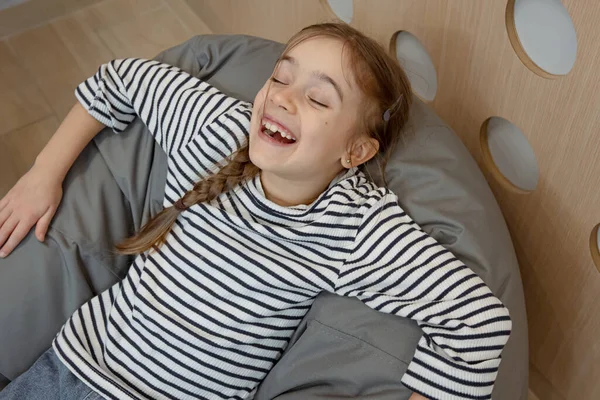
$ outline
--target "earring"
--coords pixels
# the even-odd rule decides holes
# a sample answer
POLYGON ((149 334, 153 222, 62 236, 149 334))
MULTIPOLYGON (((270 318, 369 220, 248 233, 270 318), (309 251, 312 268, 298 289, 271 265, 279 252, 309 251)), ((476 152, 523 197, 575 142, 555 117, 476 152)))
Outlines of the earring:
POLYGON ((346 159, 346 163, 350 164, 351 163, 351 159, 346 159))

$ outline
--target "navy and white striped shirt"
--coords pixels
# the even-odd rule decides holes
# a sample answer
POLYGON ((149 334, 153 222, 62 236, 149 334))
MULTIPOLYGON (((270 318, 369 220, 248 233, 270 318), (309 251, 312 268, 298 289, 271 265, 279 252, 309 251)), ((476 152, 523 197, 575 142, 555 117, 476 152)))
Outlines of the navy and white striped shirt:
MULTIPOLYGON (((356 297, 376 310, 414 319, 425 332, 405 375, 399 378, 407 387, 432 399, 490 399, 500 360, 500 354, 510 334, 511 321, 507 310, 478 276, 419 228, 398 204, 395 194, 374 184, 355 168, 338 176, 312 204, 284 208, 266 199, 259 176, 210 202, 195 205, 180 214, 164 245, 158 250, 138 255, 124 280, 82 306, 66 323, 52 345, 61 360, 74 374, 107 399, 251 399, 258 385, 281 355, 297 326, 321 290, 356 297)), ((129 59, 110 62, 77 88, 76 95, 92 116, 119 133, 138 115, 168 156, 168 173, 164 204, 169 207, 199 180, 217 171, 237 149, 246 144, 252 105, 226 96, 213 87, 175 68, 153 61, 129 59)))

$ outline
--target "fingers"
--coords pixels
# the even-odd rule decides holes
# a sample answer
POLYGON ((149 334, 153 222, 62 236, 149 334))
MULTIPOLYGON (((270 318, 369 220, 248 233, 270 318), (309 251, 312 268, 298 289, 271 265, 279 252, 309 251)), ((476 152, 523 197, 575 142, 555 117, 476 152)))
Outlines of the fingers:
MULTIPOLYGON (((12 211, 7 208, 2 209, 4 210, 0 210, 0 231, 1 233, 1 229, 4 224, 9 218, 12 214, 12 211)), ((0 238, 0 247, 2 246, 2 242, 0 238)), ((1 239, 1 235, 0 233, 0 237, 1 239)))
POLYGON ((10 235, 10 236, 6 242, 0 250, 0 256, 4 257, 8 256, 27 234, 32 226, 23 222, 25 221, 20 221, 16 226, 10 235))
POLYGON ((8 202, 8 197, 6 194, 0 201, 0 212, 7 206, 9 201, 8 202))
POLYGON ((56 208, 50 207, 46 212, 40 219, 37 223, 35 232, 36 236, 39 241, 44 241, 49 225, 55 213, 56 208))
POLYGON ((18 224, 18 220, 15 218, 10 218, 4 222, 0 228, 0 257, 4 257, 9 254, 5 251, 5 245, 15 228, 18 224))

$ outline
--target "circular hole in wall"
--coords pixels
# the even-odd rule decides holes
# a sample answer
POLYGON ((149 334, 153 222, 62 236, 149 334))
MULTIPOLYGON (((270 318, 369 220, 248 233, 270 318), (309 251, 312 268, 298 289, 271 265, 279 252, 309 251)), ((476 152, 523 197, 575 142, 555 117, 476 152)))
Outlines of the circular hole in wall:
POLYGON ((543 77, 550 78, 567 74, 572 68, 576 60, 577 46, 577 40, 574 26, 568 12, 560 0, 509 0, 506 12, 506 22, 508 34, 512 45, 522 62, 534 72, 543 77))
POLYGON ((420 98, 425 101, 429 102, 434 100, 437 92, 437 75, 435 67, 428 52, 416 36, 406 31, 399 31, 393 35, 390 44, 390 50, 397 59, 403 68, 411 84, 413 92, 420 98))
POLYGON ((353 0, 322 0, 323 2, 337 18, 349 24, 351 23, 353 16, 353 0))
POLYGON ((600 272, 600 224, 594 228, 590 237, 590 247, 592 255, 592 258, 597 268, 600 272))
POLYGON ((484 161, 491 172, 500 182, 509 188, 521 192, 531 192, 537 187, 539 172, 537 162, 534 151, 525 136, 519 128, 504 118, 498 117, 492 117, 485 121, 482 127, 480 136, 482 152, 484 157, 484 161))

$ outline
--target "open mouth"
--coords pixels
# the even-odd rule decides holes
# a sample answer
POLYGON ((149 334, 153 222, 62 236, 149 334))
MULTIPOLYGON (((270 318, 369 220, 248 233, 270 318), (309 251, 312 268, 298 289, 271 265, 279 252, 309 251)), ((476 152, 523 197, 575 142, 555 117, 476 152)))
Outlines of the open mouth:
POLYGON ((296 143, 297 139, 294 135, 279 125, 270 121, 263 119, 260 130, 262 133, 275 142, 284 145, 288 145, 296 143))

